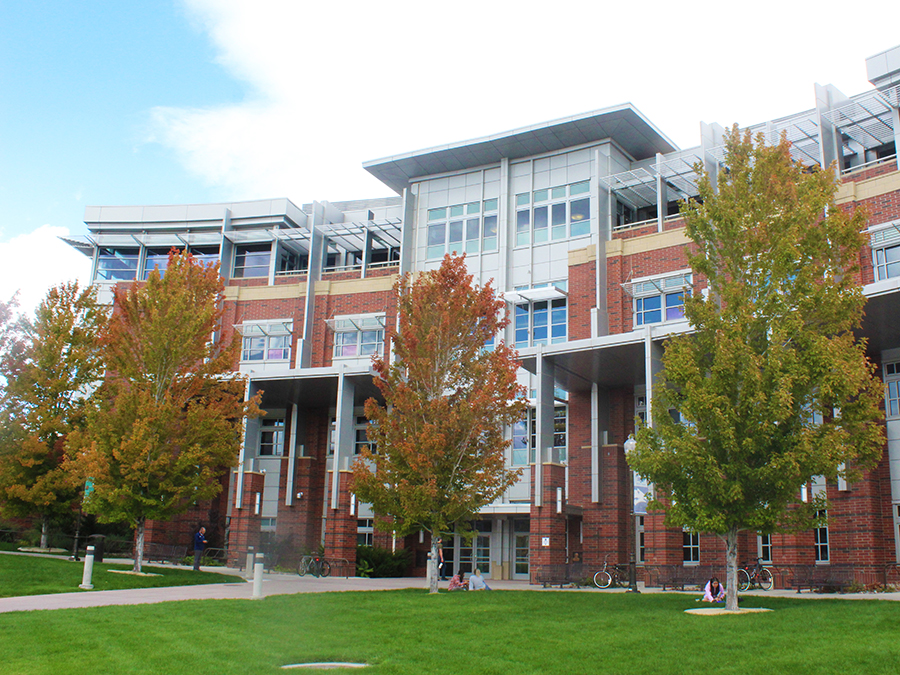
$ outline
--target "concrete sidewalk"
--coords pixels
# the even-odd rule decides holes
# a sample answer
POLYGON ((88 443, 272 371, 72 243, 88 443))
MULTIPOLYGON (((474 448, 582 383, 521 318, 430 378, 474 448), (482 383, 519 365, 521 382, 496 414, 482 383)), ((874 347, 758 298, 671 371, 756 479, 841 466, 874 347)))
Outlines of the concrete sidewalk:
MULTIPOLYGON (((244 580, 240 570, 218 567, 208 567, 203 570, 234 576, 234 583, 211 584, 159 588, 104 591, 79 591, 68 593, 0 598, 0 613, 23 611, 120 605, 152 604, 171 601, 217 599, 252 599, 253 584, 244 580)), ((328 577, 330 578, 301 577, 295 574, 267 573, 263 575, 262 596, 349 591, 367 591, 428 588, 425 578, 399 578, 379 579, 328 577)), ((835 599, 900 601, 900 592, 875 594, 871 593, 827 594, 805 592, 801 594, 789 589, 777 589, 770 591, 751 591, 741 596, 778 597, 805 599, 829 598, 835 599)), ((540 585, 531 585, 526 581, 487 580, 493 590, 544 591, 540 585)), ((625 588, 602 590, 591 587, 580 588, 548 589, 556 592, 625 593, 625 588)), ((670 591, 666 592, 699 597, 698 591, 670 591)), ((643 593, 663 593, 659 588, 644 588, 641 584, 640 588, 643 593)), ((446 588, 446 582, 441 582, 441 589, 446 588)), ((126 565, 125 560, 115 560, 126 565)))

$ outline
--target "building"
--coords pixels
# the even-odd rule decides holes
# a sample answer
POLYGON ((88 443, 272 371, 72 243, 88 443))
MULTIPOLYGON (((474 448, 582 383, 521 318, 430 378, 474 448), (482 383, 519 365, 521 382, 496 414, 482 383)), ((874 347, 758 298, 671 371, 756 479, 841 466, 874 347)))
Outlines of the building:
MULTIPOLYGON (((238 469, 228 479, 222 499, 172 524, 158 524, 147 533, 151 540, 184 535, 201 519, 213 524, 221 543, 227 533, 230 560, 238 564, 249 545, 296 553, 323 545, 328 556, 354 562, 357 542, 414 549, 413 573, 424 574, 427 538, 413 536, 398 542, 372 528, 376 515, 348 491, 349 467, 366 438, 362 402, 374 394, 369 355, 387 352, 386 330, 396 319, 391 287, 400 273, 437 267, 446 252, 466 253, 469 269, 482 283, 493 277, 514 316, 505 339, 518 347, 532 405, 528 418, 510 430, 509 466, 523 468, 522 480, 480 513, 474 542, 444 541, 445 560, 467 571, 478 565, 494 578, 530 579, 538 567, 580 558, 589 565, 636 558, 646 571, 664 565, 721 564, 725 550, 715 537, 664 528, 659 514, 645 514, 624 458, 623 445, 637 418, 645 416, 666 338, 689 330, 682 313, 684 293, 694 284, 682 252, 687 243, 676 202, 696 194, 694 166, 698 162, 715 174, 723 157, 723 127, 702 123, 699 146, 682 151, 635 108, 627 104, 478 139, 367 162, 363 167, 399 194, 394 198, 297 206, 285 199, 226 204, 87 208, 88 235, 67 240, 94 260, 94 280, 104 298, 113 284, 138 280, 164 261, 170 247, 188 248, 203 259, 220 261, 227 288, 225 332, 238 330, 244 343, 239 368, 262 395, 267 417, 248 422, 238 469)), ((831 86, 815 86, 814 108, 751 128, 774 140, 786 132, 796 159, 828 168, 834 161, 840 176, 839 204, 868 205, 870 216, 862 279, 868 299, 864 336, 885 380, 888 441, 881 463, 858 483, 820 481, 807 487, 810 494, 826 491, 831 503, 827 525, 799 535, 747 536, 741 543, 741 559, 760 557, 777 565, 852 564, 859 579, 873 583, 896 573, 900 552, 900 187, 897 150, 900 133, 900 46, 867 59, 872 90, 849 98, 831 86)))

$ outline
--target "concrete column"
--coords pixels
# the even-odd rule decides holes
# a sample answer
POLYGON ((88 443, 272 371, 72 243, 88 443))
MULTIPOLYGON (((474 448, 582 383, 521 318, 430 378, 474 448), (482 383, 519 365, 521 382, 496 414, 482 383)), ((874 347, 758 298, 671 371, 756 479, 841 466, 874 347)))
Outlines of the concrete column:
POLYGON ((326 240, 320 229, 324 222, 324 207, 317 202, 313 202, 312 222, 310 224, 310 246, 304 310, 304 322, 300 340, 298 340, 298 354, 296 360, 296 368, 303 368, 310 367, 311 361, 311 343, 315 319, 315 285, 321 278, 324 260, 326 240))
POLYGON ((349 469, 349 461, 352 456, 355 443, 355 425, 354 406, 355 384, 346 376, 343 364, 339 375, 336 408, 336 434, 333 461, 333 474, 332 478, 330 506, 332 510, 338 508, 339 492, 339 472, 349 469))

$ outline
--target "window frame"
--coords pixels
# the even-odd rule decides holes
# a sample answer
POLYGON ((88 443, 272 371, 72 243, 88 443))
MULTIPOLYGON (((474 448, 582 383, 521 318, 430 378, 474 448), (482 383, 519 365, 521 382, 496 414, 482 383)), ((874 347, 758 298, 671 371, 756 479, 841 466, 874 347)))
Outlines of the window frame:
POLYGON ((591 235, 591 200, 590 179, 562 185, 544 188, 517 194, 515 200, 515 248, 521 248, 583 237, 591 235), (579 217, 575 218, 575 204, 579 205, 579 217), (586 207, 586 217, 581 211, 583 201, 586 207))
POLYGON ((489 198, 484 200, 427 209, 425 220, 425 260, 440 260, 448 252, 471 255, 496 251, 498 247, 499 198, 489 198), (492 232, 492 236, 487 236, 488 229, 492 232))

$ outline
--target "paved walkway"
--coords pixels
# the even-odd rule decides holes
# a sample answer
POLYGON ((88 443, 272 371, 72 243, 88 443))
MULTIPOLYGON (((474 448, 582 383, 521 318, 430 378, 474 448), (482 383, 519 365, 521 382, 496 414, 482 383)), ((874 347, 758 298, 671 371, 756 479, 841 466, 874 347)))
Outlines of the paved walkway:
MULTIPOLYGON (((219 567, 209 567, 203 570, 234 576, 233 583, 142 589, 103 591, 78 591, 70 593, 0 598, 0 613, 22 611, 121 605, 151 604, 170 601, 216 599, 252 599, 253 584, 244 580, 241 571, 219 567)), ((324 579, 294 574, 268 573, 263 575, 262 596, 327 592, 392 590, 410 588, 426 589, 426 580, 421 578, 377 579, 331 577, 324 579)), ((769 597, 887 600, 900 601, 900 592, 877 594, 868 593, 840 594, 797 593, 792 590, 776 590, 758 591, 741 594, 769 597)), ((488 580, 494 590, 543 590, 541 586, 531 585, 524 581, 488 580)), ((624 589, 599 590, 591 588, 561 589, 566 592, 622 593, 624 589)), ((660 588, 640 588, 647 593, 662 592, 660 588)), ((697 591, 685 591, 687 595, 698 596, 697 591)), ((130 561, 115 561, 126 564, 130 561)), ((446 587, 446 581, 440 585, 446 587)))

